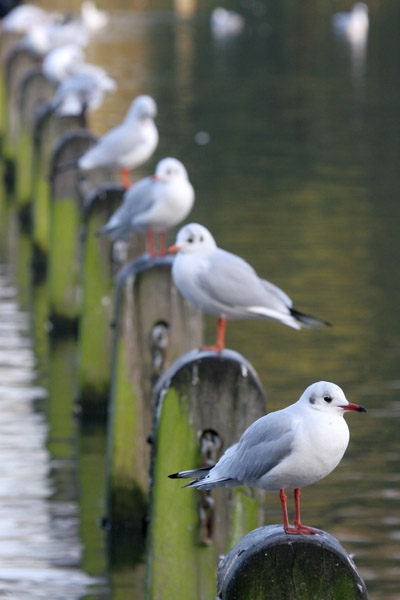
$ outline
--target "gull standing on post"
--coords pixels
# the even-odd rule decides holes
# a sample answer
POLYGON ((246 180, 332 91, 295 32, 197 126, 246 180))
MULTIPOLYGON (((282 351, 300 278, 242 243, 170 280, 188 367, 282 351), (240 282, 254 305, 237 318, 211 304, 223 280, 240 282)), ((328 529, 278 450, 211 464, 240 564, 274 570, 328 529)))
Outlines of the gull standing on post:
POLYGON ((158 112, 154 99, 147 95, 140 95, 134 99, 123 122, 109 131, 90 149, 78 160, 78 168, 82 170, 90 170, 104 167, 109 168, 119 168, 121 173, 121 181, 125 188, 130 187, 129 171, 147 161, 156 149, 159 137, 158 132, 153 120, 158 112))
POLYGON ((227 449, 215 466, 179 472, 168 477, 175 478, 196 478, 183 487, 195 487, 199 490, 208 490, 218 487, 233 487, 244 485, 261 489, 271 492, 279 492, 283 512, 284 530, 287 534, 317 534, 321 531, 301 524, 300 513, 300 488, 315 483, 331 473, 340 462, 348 445, 349 439, 349 429, 343 417, 346 411, 367 412, 364 408, 347 400, 341 388, 333 383, 321 381, 309 386, 296 403, 282 410, 270 413, 255 421, 243 434, 238 443, 227 449), (295 506, 295 518, 293 527, 289 525, 286 490, 294 490, 295 506))
POLYGON ((329 325, 328 323, 312 316, 304 314, 295 309, 291 300, 283 290, 268 281, 259 278, 254 269, 240 257, 219 248, 210 232, 200 224, 192 223, 183 227, 178 233, 175 245, 171 246, 168 252, 177 254, 172 267, 172 275, 175 283, 182 295, 205 313, 218 317, 217 343, 210 350, 221 351, 225 345, 226 319, 255 319, 275 321, 298 330, 302 327, 315 328, 320 325, 329 325))
POLYGON ((169 157, 158 162, 154 175, 143 179, 136 183, 125 192, 122 204, 98 233, 109 235, 114 241, 126 239, 134 231, 147 233, 148 250, 151 255, 156 255, 154 244, 154 232, 160 234, 159 255, 165 255, 165 231, 181 222, 189 214, 194 202, 194 190, 188 178, 187 172, 183 164, 175 158, 169 157))

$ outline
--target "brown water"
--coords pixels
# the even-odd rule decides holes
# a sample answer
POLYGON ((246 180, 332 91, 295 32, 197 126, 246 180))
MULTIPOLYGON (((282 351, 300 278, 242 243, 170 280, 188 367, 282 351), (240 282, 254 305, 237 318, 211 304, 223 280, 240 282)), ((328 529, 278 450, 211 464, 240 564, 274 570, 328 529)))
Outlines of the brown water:
MULTIPOLYGON (((312 331, 297 332, 278 324, 242 321, 228 324, 227 345, 243 354, 256 368, 267 392, 270 411, 295 401, 307 385, 322 378, 341 384, 349 400, 366 406, 368 414, 347 416, 352 435, 349 448, 339 468, 325 480, 303 491, 303 521, 334 534, 354 558, 365 580, 372 600, 400 600, 400 511, 399 432, 400 403, 399 242, 400 196, 399 161, 400 39, 398 35, 400 4, 395 0, 370 2, 370 32, 365 63, 355 62, 350 46, 332 35, 330 19, 334 10, 350 8, 351 3, 251 1, 236 6, 247 17, 247 30, 235 39, 214 41, 208 27, 209 6, 203 5, 188 21, 180 21, 169 4, 144 2, 134 8, 127 2, 103 2, 113 15, 108 31, 90 46, 87 57, 103 66, 118 80, 119 89, 92 118, 92 126, 99 134, 120 121, 132 98, 139 93, 153 94, 159 108, 160 144, 153 158, 136 173, 139 177, 152 171, 158 160, 168 155, 183 159, 196 190, 196 203, 190 218, 210 228, 219 245, 246 258, 262 276, 280 286, 293 298, 295 307, 330 321, 334 327, 320 333, 312 331), (200 130, 209 133, 210 143, 201 146, 194 139, 200 130)), ((115 592, 109 598, 132 598, 133 577, 126 566, 110 572, 115 592)), ((93 565, 83 551, 84 569, 94 576, 104 575, 106 558, 93 565)), ((269 495, 270 523, 280 520, 279 498, 269 495)), ((214 338, 215 322, 208 319, 208 337, 214 338)), ((98 537, 99 554, 104 551, 104 542, 98 537)), ((89 518, 83 509, 82 523, 89 518)), ((65 11, 65 1, 56 4, 65 11)))

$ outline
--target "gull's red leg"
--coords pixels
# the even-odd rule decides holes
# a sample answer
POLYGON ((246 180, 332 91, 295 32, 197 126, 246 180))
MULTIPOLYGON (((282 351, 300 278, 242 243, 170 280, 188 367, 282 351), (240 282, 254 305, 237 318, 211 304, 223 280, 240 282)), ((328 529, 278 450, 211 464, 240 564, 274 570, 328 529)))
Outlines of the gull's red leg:
POLYGON ((281 489, 280 492, 280 497, 282 508, 284 525, 284 529, 286 533, 291 533, 291 529, 289 525, 288 515, 287 508, 287 497, 283 489, 281 489))
POLYGON ((217 337, 216 344, 211 346, 207 346, 201 347, 201 350, 209 350, 213 351, 220 352, 225 348, 225 340, 226 320, 225 316, 218 319, 217 332, 217 337))
POLYGON ((120 171, 120 173, 121 183, 124 188, 127 189, 131 186, 130 177, 130 173, 128 169, 124 168, 123 167, 120 171))
POLYGON ((298 532, 299 534, 303 534, 310 535, 320 533, 320 531, 310 527, 305 526, 301 524, 300 511, 300 489, 296 488, 294 491, 295 507, 295 516, 294 527, 295 531, 290 533, 298 532))
POLYGON ((166 232, 164 231, 159 234, 159 250, 158 254, 161 256, 165 256, 166 252, 166 232))
POLYGON ((147 241, 148 251, 151 256, 156 256, 156 254, 154 244, 154 234, 153 230, 149 229, 147 233, 147 241))

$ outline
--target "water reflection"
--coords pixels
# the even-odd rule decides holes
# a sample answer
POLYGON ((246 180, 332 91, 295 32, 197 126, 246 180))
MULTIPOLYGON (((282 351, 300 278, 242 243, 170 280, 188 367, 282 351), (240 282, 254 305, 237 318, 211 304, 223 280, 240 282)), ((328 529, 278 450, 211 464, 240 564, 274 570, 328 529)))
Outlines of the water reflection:
POLYGON ((18 309, 12 271, 0 265, 0 402, 1 406, 0 429, 0 528, 1 532, 0 555, 1 560, 0 575, 2 595, 23 600, 48 597, 55 600, 80 599, 91 586, 103 584, 101 580, 90 577, 79 569, 82 549, 78 534, 79 517, 76 503, 60 498, 49 500, 56 490, 50 474, 55 465, 46 447, 48 424, 42 412, 35 410, 35 404, 46 397, 45 389, 35 386, 35 361, 29 336, 30 318, 18 309))

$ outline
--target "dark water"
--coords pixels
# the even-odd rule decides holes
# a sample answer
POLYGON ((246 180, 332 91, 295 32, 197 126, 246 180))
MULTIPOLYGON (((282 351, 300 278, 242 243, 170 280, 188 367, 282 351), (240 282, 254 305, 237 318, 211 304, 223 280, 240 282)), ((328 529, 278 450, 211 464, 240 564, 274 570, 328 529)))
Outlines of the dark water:
MULTIPOLYGON (((113 15, 109 31, 90 46, 88 58, 106 67, 117 80, 120 88, 93 117, 92 127, 100 133, 118 122, 136 93, 151 93, 158 103, 160 144, 153 158, 138 171, 138 177, 150 172, 161 158, 168 155, 183 159, 196 191, 196 203, 190 218, 205 225, 213 232, 219 245, 246 258, 262 276, 280 286, 293 298, 295 307, 330 321, 334 326, 325 332, 295 331, 277 324, 242 321, 228 324, 227 345, 243 354, 255 366, 267 392, 270 411, 294 402, 308 384, 324 378, 342 386, 349 400, 367 407, 367 415, 348 415, 352 439, 340 467, 326 479, 303 491, 303 521, 334 534, 354 558, 365 580, 372 600, 400 600, 400 479, 399 464, 400 324, 399 229, 400 219, 399 136, 400 74, 400 4, 396 1, 370 2, 370 33, 364 62, 345 41, 333 36, 330 18, 335 10, 350 9, 349 2, 250 2, 236 7, 247 17, 247 27, 242 35, 230 40, 212 40, 208 26, 209 8, 205 5, 190 19, 182 23, 162 1, 135 6, 103 2, 113 15), (211 141, 203 146, 195 142, 197 132, 207 132, 211 141)), ((79 502, 78 486, 71 481, 79 475, 83 486, 89 473, 96 473, 99 497, 91 496, 84 507, 81 500, 80 525, 84 543, 81 568, 92 576, 104 576, 107 568, 104 539, 92 516, 101 514, 102 438, 94 431, 80 436, 72 425, 66 432, 61 457, 71 466, 56 477, 61 496, 79 502), (82 454, 77 468, 70 442, 78 437, 82 454)), ((123 558, 109 575, 115 591, 108 596, 113 599, 134 597, 134 576, 123 558)), ((270 523, 280 520, 279 498, 269 495, 270 523)), ((210 318, 207 334, 212 342, 216 324, 210 318)))

